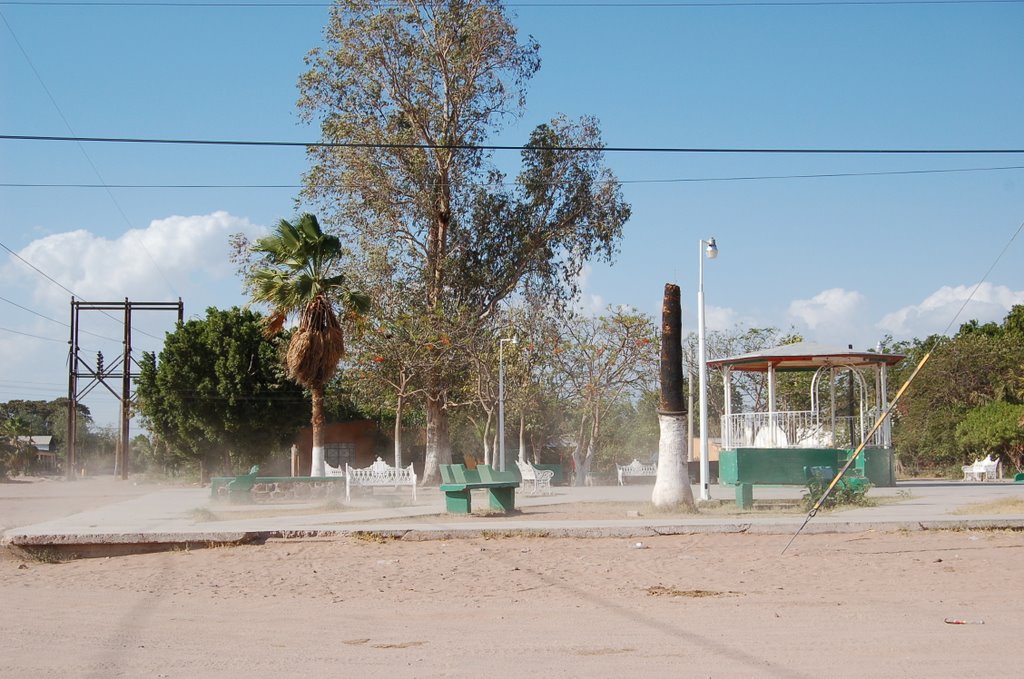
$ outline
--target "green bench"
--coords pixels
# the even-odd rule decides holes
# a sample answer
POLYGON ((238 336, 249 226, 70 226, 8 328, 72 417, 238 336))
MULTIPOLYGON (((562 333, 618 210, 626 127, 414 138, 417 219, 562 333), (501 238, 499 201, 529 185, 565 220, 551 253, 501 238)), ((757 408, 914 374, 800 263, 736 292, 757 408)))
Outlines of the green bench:
POLYGON ((247 501, 254 485, 259 471, 259 465, 253 465, 247 474, 233 477, 211 477, 211 494, 214 499, 226 495, 231 502, 247 501))
POLYGON ((488 465, 477 465, 475 469, 468 469, 465 465, 457 464, 446 465, 442 463, 440 470, 442 481, 440 488, 446 499, 446 509, 449 513, 462 514, 470 514, 472 510, 471 491, 478 489, 488 489, 490 508, 506 513, 515 511, 515 489, 520 486, 521 478, 516 470, 502 472, 494 470, 488 465))

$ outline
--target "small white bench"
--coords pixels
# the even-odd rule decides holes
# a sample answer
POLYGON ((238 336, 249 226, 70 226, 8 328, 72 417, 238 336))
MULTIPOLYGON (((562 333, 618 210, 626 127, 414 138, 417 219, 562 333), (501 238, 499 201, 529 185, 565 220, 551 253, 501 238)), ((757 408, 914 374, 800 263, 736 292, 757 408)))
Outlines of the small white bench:
POLYGON ((537 495, 542 493, 546 495, 551 493, 551 481, 554 475, 554 470, 541 470, 528 463, 517 460, 516 463, 520 473, 523 483, 523 487, 527 495, 537 495))
POLYGON ((624 482, 626 477, 657 477, 657 468, 656 464, 645 464, 641 463, 635 458, 629 465, 616 465, 619 486, 626 484, 624 482))
POLYGON ((369 487, 395 487, 407 485, 412 487, 413 502, 416 502, 416 492, 417 478, 412 464, 405 468, 397 468, 389 465, 379 456, 375 462, 366 468, 353 468, 346 463, 345 468, 346 490, 346 501, 350 500, 352 486, 369 487))
POLYGON ((971 465, 963 466, 962 469, 964 476, 963 481, 979 481, 998 480, 1001 476, 1001 466, 999 460, 992 460, 990 454, 983 460, 977 460, 971 465))

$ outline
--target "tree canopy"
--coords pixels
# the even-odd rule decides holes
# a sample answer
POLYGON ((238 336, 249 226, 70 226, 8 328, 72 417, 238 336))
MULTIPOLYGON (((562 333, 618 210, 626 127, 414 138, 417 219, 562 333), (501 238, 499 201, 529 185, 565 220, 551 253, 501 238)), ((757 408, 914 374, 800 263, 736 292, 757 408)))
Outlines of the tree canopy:
POLYGON ((207 309, 206 318, 189 320, 167 335, 159 359, 152 353, 144 354, 137 389, 141 411, 147 427, 159 440, 158 450, 165 450, 165 457, 203 466, 222 465, 225 472, 263 460, 291 440, 308 410, 308 403, 300 387, 285 377, 280 358, 285 339, 265 339, 263 318, 255 312, 234 307, 228 310, 207 309))
POLYGON ((954 469, 976 457, 992 453, 1020 470, 1024 461, 1012 443, 1021 438, 1022 421, 1012 421, 1015 408, 1024 402, 1024 305, 1014 305, 1002 323, 979 324, 975 321, 965 322, 954 337, 931 336, 923 340, 895 344, 892 350, 909 356, 891 380, 895 384, 901 383, 928 350, 932 356, 902 400, 896 413, 894 429, 894 444, 901 463, 907 471, 945 471, 954 469))
MULTIPOLYGON (((306 59, 310 69, 300 78, 300 112, 305 120, 319 123, 323 139, 333 144, 310 149, 311 168, 304 178, 304 196, 322 206, 333 227, 348 236, 358 255, 361 283, 372 294, 396 287, 405 291, 409 311, 426 319, 449 318, 472 335, 494 318, 501 304, 528 282, 554 301, 570 299, 583 264, 593 258, 611 259, 630 211, 613 176, 602 164, 600 131, 593 117, 572 121, 561 116, 535 128, 522 155, 522 170, 511 183, 480 145, 523 110, 527 83, 539 67, 538 45, 531 39, 522 40, 501 3, 494 0, 402 0, 392 3, 349 0, 333 5, 323 48, 313 50, 306 59), (566 152, 565 147, 593 149, 566 152)), ((427 373, 424 390, 427 419, 427 458, 424 483, 436 480, 438 462, 449 462, 448 402, 452 387, 450 366, 427 373)))

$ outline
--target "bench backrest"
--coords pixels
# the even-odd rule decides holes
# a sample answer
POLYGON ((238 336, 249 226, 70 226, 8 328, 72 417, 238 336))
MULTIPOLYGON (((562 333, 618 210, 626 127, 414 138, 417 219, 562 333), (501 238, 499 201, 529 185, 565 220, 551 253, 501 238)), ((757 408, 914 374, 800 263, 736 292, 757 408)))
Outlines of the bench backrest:
POLYGON ((536 475, 534 467, 528 463, 517 460, 516 465, 520 473, 521 478, 524 480, 536 480, 536 475))
POLYGON ((465 465, 459 464, 448 465, 453 479, 453 483, 471 484, 480 482, 479 468, 471 470, 466 468, 465 465))
POLYGON ((494 469, 488 465, 478 465, 477 468, 481 481, 488 483, 492 482, 503 483, 520 483, 521 477, 517 469, 514 468, 503 472, 494 469))

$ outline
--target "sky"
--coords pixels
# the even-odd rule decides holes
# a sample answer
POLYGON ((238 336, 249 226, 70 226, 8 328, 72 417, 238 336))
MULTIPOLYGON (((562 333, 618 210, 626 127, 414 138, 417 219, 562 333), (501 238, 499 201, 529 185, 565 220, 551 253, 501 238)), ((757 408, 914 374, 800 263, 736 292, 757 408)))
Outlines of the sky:
MULTIPOLYGON (((523 144, 532 128, 558 114, 597 116, 608 146, 644 148, 1022 150, 1024 146, 1024 2, 881 3, 728 4, 551 2, 509 3, 519 32, 540 42, 542 67, 530 84, 526 111, 492 140, 497 144, 523 144)), ((1024 303, 1024 237, 1015 237, 1024 222, 1024 153, 837 154, 667 153, 607 153, 633 211, 614 263, 587 266, 580 306, 591 314, 620 303, 657 315, 665 282, 683 287, 684 331, 695 330, 700 241, 714 236, 721 254, 703 266, 708 329, 791 327, 809 340, 866 350, 884 338, 924 337, 971 319, 1000 322, 1012 305, 1024 303)), ((306 159, 302 149, 136 145, 0 140, 0 401, 67 396, 70 295, 89 301, 183 301, 186 319, 246 302, 228 255, 229 234, 258 235, 304 208, 295 202, 306 159)), ((0 135, 317 141, 318 130, 298 120, 296 83, 309 50, 321 44, 326 6, 261 6, 228 0, 212 6, 134 3, 0 2, 0 135)), ((86 311, 81 324, 83 355, 120 353, 121 318, 86 311)), ((174 314, 148 311, 133 318, 135 350, 159 350, 163 333, 173 328, 174 314)), ((102 426, 116 421, 116 401, 98 389, 85 400, 102 426)))

